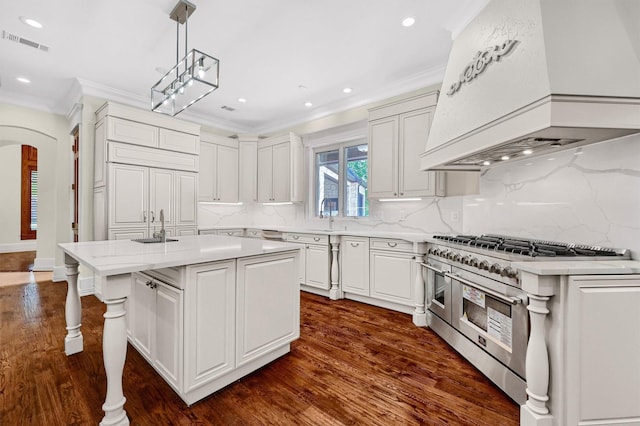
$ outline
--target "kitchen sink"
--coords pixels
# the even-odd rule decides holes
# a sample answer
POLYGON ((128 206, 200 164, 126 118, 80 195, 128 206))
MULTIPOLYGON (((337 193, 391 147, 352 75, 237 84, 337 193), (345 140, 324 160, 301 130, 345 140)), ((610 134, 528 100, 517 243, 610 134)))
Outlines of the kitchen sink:
MULTIPOLYGON (((138 239, 132 239, 131 241, 137 242, 140 243, 159 243, 163 242, 161 238, 142 238, 138 239)), ((177 239, 167 238, 166 238, 164 242, 173 242, 178 241, 177 239)))

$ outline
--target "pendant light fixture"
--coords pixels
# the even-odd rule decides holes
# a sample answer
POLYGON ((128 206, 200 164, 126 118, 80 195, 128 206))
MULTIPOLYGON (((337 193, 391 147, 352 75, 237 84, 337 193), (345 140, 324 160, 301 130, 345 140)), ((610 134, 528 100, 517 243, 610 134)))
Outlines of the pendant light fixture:
POLYGON ((219 60, 196 49, 188 50, 188 19, 197 7, 186 0, 179 0, 170 15, 170 19, 176 21, 176 63, 151 89, 151 107, 152 111, 175 116, 219 87, 219 60), (184 51, 185 55, 180 61, 179 54, 180 24, 184 24, 184 51))

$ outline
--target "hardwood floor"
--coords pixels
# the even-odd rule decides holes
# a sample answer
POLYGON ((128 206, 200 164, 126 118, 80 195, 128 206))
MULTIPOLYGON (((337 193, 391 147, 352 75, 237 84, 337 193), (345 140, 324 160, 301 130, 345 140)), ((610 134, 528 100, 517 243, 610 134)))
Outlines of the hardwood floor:
POLYGON ((27 272, 32 270, 36 255, 36 251, 27 251, 23 252, 18 252, 0 253, 0 272, 27 272))
MULTIPOLYGON (((352 425, 356 424, 379 425, 518 425, 519 407, 428 329, 414 327, 410 316, 346 300, 335 301, 301 292, 301 338, 293 343, 291 353, 190 407, 186 406, 133 348, 129 345, 124 373, 125 408, 133 424, 154 425, 352 425)), ((65 332, 64 308, 67 284, 46 281, 0 288, 0 425, 74 425, 97 424, 101 419, 106 382, 101 355, 101 341, 104 305, 92 296, 82 297, 84 352, 69 357, 65 356, 63 344, 65 332)))

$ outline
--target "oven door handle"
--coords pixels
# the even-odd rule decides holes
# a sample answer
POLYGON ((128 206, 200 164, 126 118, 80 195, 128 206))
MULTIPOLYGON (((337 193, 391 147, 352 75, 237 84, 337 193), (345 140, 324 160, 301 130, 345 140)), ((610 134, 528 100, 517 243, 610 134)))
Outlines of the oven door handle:
POLYGON ((433 266, 426 263, 422 263, 421 261, 420 265, 424 266, 426 268, 435 272, 439 274, 447 274, 447 272, 445 271, 443 271, 433 266))
POLYGON ((458 281, 465 285, 469 286, 488 294, 502 301, 512 305, 515 305, 523 303, 522 299, 515 297, 511 297, 505 296, 499 293, 477 284, 467 280, 454 273, 444 272, 445 276, 458 281))

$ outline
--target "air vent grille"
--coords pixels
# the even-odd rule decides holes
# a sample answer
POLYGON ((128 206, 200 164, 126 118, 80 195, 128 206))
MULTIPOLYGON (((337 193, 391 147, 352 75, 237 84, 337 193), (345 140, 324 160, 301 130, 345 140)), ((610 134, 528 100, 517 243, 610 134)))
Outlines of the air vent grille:
POLYGON ((221 107, 223 109, 231 112, 235 111, 235 108, 228 106, 225 105, 221 107))
POLYGON ((41 51, 48 52, 50 48, 47 46, 39 43, 8 32, 4 30, 2 32, 2 38, 11 41, 19 43, 36 49, 41 51))

